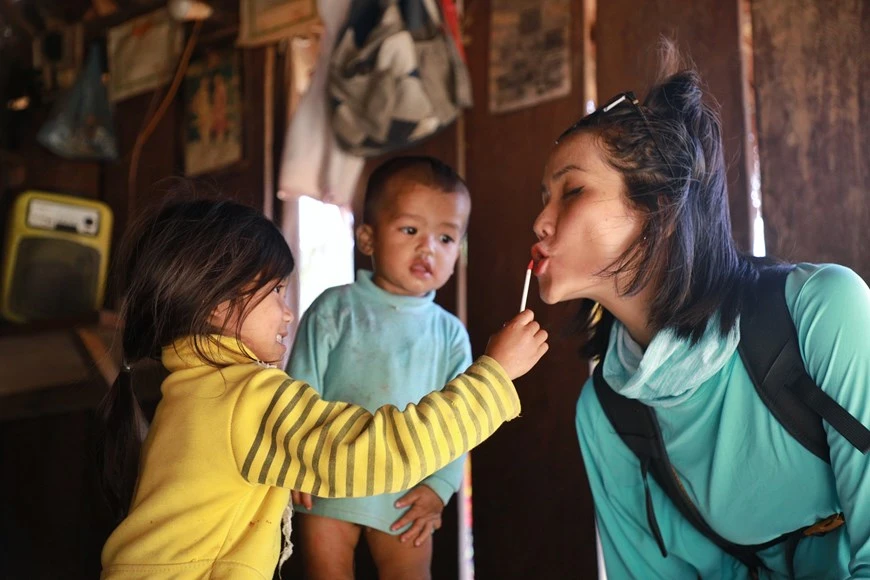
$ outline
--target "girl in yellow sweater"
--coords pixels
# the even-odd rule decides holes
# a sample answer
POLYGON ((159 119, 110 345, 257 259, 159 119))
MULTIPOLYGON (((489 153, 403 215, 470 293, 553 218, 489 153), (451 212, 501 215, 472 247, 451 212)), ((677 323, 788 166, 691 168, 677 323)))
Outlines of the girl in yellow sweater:
POLYGON ((123 305, 125 367, 104 401, 103 413, 107 428, 105 467, 107 488, 121 521, 107 541, 102 554, 103 578, 196 578, 271 579, 281 551, 281 520, 293 489, 323 497, 354 497, 406 490, 488 437, 504 422, 517 416, 521 406, 511 380, 527 372, 547 350, 546 335, 527 309, 491 338, 486 354, 442 390, 403 410, 385 406, 373 414, 351 404, 322 401, 314 390, 274 366, 284 357, 291 314, 285 303, 285 280, 294 267, 293 257, 279 230, 258 211, 229 201, 199 200, 173 203, 142 222, 128 239, 122 287, 127 289, 123 305), (170 373, 161 386, 162 398, 148 429, 133 394, 128 365, 147 357, 159 357, 170 373))

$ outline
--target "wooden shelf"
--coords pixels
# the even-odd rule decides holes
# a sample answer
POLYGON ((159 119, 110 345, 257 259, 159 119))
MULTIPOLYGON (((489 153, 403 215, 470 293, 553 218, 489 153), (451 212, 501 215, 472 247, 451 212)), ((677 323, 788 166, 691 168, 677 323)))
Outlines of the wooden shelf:
MULTIPOLYGON (((74 321, 56 321, 4 327, 0 339, 0 422, 95 408, 117 376, 120 364, 121 352, 117 321, 114 313, 104 311, 87 318, 74 321)), ((134 385, 140 400, 153 400, 159 398, 159 385, 165 372, 158 361, 140 364, 134 372, 134 385)))

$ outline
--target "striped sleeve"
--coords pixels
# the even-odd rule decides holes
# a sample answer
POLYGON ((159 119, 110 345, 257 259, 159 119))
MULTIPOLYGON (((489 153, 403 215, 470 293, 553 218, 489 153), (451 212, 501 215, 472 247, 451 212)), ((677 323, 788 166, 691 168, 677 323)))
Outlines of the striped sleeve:
POLYGON ((233 452, 242 476, 249 482, 294 489, 322 497, 357 497, 402 491, 411 487, 483 441, 501 425, 519 414, 520 402, 513 384, 496 361, 484 356, 441 390, 432 393, 402 411, 392 406, 383 407, 373 414, 358 406, 346 403, 324 401, 309 385, 273 371, 263 380, 253 379, 239 396, 231 426, 233 452))
MULTIPOLYGON (((464 454, 458 458, 422 481, 426 485, 436 493, 445 505, 460 488, 464 476, 466 455, 464 454)), ((472 364, 472 360, 470 340, 466 329, 458 319, 453 318, 454 324, 454 338, 444 380, 449 380, 459 375, 472 364)))

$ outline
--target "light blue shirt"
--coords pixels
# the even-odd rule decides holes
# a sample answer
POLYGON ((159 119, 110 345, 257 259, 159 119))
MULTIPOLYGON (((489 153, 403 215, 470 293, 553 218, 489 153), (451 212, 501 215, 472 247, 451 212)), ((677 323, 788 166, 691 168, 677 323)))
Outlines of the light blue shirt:
MULTIPOLYGON (((441 388, 467 368, 472 363, 469 336, 461 321, 433 302, 435 291, 421 297, 403 296, 390 293, 373 284, 371 272, 360 270, 353 284, 328 289, 315 300, 300 322, 287 370, 290 376, 307 382, 327 400, 355 403, 372 412, 387 404, 402 408, 441 388)), ((363 525, 397 535, 404 530, 391 531, 390 527, 409 508, 397 509, 393 504, 407 492, 362 498, 341 499, 314 498, 314 506, 310 513, 363 525)), ((464 455, 421 482, 436 492, 445 505, 461 484, 465 459, 464 455)), ((309 513, 301 506, 293 506, 298 512, 309 513)))
MULTIPOLYGON (((715 320, 695 347, 667 331, 658 333, 644 353, 619 323, 615 323, 603 369, 605 378, 614 390, 651 406, 656 414, 671 461, 683 485, 705 520, 723 537, 738 544, 759 544, 842 511, 847 524, 825 536, 801 539, 794 559, 797 578, 870 578, 870 456, 861 453, 825 422, 831 454, 831 466, 815 456, 789 435, 761 401, 737 353, 738 327, 723 339, 715 320)), ((690 526, 652 478, 648 478, 653 506, 669 556, 663 557, 649 529, 640 463, 615 432, 601 408, 591 381, 587 381, 577 405, 576 427, 595 503, 608 579, 749 578, 747 569, 690 526)), ((857 274, 842 266, 801 264, 786 279, 786 300, 797 330, 800 348, 807 372, 823 390, 866 426, 870 426, 870 290, 857 274)), ((789 571, 782 543, 759 554, 771 572, 762 571, 762 577, 786 578, 789 571)))

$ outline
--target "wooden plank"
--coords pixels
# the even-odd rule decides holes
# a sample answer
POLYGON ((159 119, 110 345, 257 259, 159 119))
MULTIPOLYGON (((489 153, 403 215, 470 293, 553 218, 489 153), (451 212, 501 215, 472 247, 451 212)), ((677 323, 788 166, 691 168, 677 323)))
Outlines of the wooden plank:
POLYGON ((870 11, 865 0, 756 0, 752 6, 762 196, 768 252, 790 260, 844 263, 857 271, 866 279, 870 278, 870 255, 867 251, 867 227, 870 222, 870 153, 870 126, 867 109, 870 98, 870 61, 867 57, 867 46, 870 41, 870 11))

